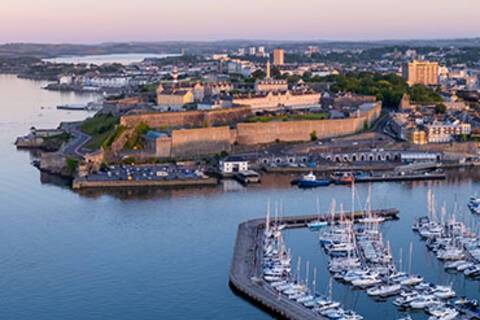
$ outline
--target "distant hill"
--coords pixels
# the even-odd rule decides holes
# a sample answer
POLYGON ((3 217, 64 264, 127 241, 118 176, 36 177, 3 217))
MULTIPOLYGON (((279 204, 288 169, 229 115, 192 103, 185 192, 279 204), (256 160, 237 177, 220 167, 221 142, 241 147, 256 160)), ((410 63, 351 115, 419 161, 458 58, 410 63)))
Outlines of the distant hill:
POLYGON ((240 47, 257 46, 262 45, 271 48, 276 46, 280 46, 286 48, 292 48, 313 45, 317 45, 323 48, 356 49, 360 49, 390 46, 404 46, 419 47, 423 46, 434 47, 480 47, 480 38, 471 38, 469 39, 447 39, 403 40, 365 41, 335 41, 323 40, 301 41, 239 40, 227 40, 207 42, 195 42, 191 41, 185 42, 180 41, 176 42, 172 41, 166 42, 136 42, 114 43, 106 43, 90 45, 76 44, 46 44, 24 43, 13 43, 0 45, 0 56, 31 56, 41 58, 48 58, 69 55, 89 55, 108 54, 131 53, 177 53, 184 48, 190 53, 207 53, 220 52, 226 49, 235 49, 240 47))

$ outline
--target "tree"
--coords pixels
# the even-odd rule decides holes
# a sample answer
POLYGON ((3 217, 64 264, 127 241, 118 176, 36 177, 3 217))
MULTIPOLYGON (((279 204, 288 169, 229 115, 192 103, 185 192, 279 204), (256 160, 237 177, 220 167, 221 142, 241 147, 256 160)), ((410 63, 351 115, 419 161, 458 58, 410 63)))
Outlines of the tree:
POLYGON ((266 75, 264 71, 260 69, 258 69, 254 71, 251 76, 255 79, 257 80, 260 79, 264 79, 266 75))
POLYGON ((447 108, 444 103, 440 103, 435 106, 435 113, 440 114, 444 114, 446 112, 447 108))
POLYGON ((312 141, 316 141, 318 140, 317 133, 315 130, 314 131, 310 133, 310 140, 312 141))

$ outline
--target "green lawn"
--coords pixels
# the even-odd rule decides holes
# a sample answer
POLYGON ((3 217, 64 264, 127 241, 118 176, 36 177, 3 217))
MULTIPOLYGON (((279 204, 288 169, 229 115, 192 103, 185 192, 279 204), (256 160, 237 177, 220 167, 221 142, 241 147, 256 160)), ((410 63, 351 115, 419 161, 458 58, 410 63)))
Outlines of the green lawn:
POLYGON ((254 116, 247 119, 247 122, 262 122, 264 123, 274 121, 291 121, 314 120, 321 120, 328 119, 328 114, 326 113, 313 113, 309 114, 303 114, 283 115, 261 116, 254 116))
POLYGON ((114 116, 110 114, 98 114, 93 117, 88 119, 84 121, 80 127, 81 131, 91 136, 91 140, 85 145, 86 148, 93 151, 98 149, 114 135, 117 131, 117 126, 119 122, 119 118, 114 116))

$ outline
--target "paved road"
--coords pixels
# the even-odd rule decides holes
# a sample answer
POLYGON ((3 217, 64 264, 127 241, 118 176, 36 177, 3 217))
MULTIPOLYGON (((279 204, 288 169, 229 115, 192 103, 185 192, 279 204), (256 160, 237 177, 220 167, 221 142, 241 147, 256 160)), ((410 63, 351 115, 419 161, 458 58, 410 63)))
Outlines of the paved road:
POLYGON ((90 136, 80 131, 78 123, 71 123, 73 124, 68 124, 64 126, 65 131, 70 134, 72 138, 69 141, 61 150, 65 154, 71 156, 82 157, 87 153, 82 150, 83 146, 89 142, 91 138, 90 136))

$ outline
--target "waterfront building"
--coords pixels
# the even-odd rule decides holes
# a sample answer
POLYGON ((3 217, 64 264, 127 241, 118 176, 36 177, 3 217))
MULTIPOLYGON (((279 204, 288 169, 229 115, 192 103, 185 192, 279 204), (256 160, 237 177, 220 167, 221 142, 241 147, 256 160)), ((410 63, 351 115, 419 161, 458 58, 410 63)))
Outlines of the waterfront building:
POLYGON ((280 48, 275 48, 273 54, 273 64, 276 66, 280 66, 284 65, 284 49, 280 48))
POLYGON ((429 85, 438 85, 439 81, 439 66, 437 62, 419 61, 415 60, 409 63, 408 63, 403 66, 403 75, 407 83, 411 86, 416 84, 429 85))
POLYGON ((220 168, 223 174, 230 174, 240 172, 246 172, 249 170, 249 166, 248 161, 242 157, 238 156, 230 156, 220 161, 220 168))

